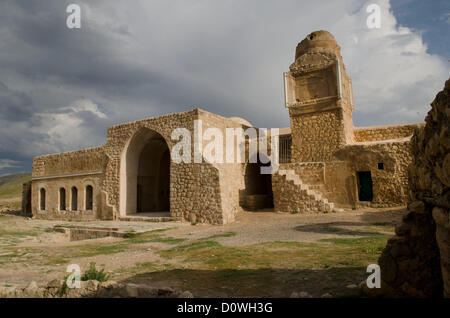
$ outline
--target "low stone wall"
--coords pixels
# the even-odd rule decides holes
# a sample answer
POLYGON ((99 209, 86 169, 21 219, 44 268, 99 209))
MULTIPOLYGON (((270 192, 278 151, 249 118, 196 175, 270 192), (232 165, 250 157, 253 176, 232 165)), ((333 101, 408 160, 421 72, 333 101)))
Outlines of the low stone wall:
POLYGON ((413 124, 389 125, 380 126, 366 127, 354 127, 354 141, 357 142, 381 141, 383 140, 398 139, 402 138, 409 137, 414 133, 414 128, 424 126, 424 123, 417 123, 413 124))
POLYGON ((87 298, 114 298, 118 297, 127 298, 193 298, 193 294, 188 291, 181 291, 170 288, 157 288, 142 284, 126 283, 120 283, 113 281, 109 281, 101 283, 95 280, 81 281, 81 287, 71 289, 63 287, 64 280, 53 280, 44 286, 40 286, 34 281, 25 287, 16 286, 0 287, 0 298, 87 298))
POLYGON ((396 236, 390 239, 379 260, 381 271, 382 286, 381 290, 365 289, 367 295, 395 297, 399 296, 420 297, 450 297, 450 220, 449 216, 450 204, 450 80, 446 81, 444 90, 438 93, 425 120, 427 125, 423 128, 416 130, 412 140, 412 153, 414 157, 410 172, 410 202, 408 206, 408 213, 404 218, 402 224, 396 228, 396 236))
POLYGON ((32 217, 31 202, 31 181, 29 181, 23 184, 22 197, 22 206, 21 215, 32 217))

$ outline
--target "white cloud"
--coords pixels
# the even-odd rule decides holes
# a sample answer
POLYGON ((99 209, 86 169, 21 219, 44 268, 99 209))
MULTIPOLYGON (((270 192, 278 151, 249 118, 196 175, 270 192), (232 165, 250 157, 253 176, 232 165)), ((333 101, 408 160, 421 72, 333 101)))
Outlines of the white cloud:
POLYGON ((367 125, 390 123, 419 122, 423 120, 436 93, 441 90, 450 72, 450 66, 445 60, 437 56, 427 53, 427 47, 423 42, 421 34, 404 27, 398 27, 396 19, 390 10, 389 0, 369 1, 379 3, 381 10, 381 29, 368 29, 360 24, 366 17, 365 6, 353 15, 348 15, 340 20, 335 29, 335 35, 342 49, 342 53, 348 72, 352 78, 356 106, 355 121, 360 124, 367 125))
POLYGON ((48 112, 35 114, 33 119, 37 125, 31 129, 32 132, 42 136, 44 138, 35 141, 35 146, 41 149, 46 149, 54 151, 66 151, 76 149, 80 147, 91 146, 97 145, 93 141, 101 142, 101 140, 106 140, 106 136, 91 135, 96 131, 89 125, 96 125, 103 126, 102 122, 106 121, 107 117, 103 112, 99 110, 98 106, 90 100, 85 99, 83 100, 77 100, 68 106, 60 108, 57 112, 48 112))

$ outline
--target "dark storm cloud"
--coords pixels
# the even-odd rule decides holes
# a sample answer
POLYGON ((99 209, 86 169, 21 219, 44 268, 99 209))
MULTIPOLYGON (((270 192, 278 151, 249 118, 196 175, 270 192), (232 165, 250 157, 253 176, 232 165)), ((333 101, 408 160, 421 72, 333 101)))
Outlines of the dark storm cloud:
POLYGON ((225 116, 240 116, 261 127, 281 127, 289 125, 289 116, 284 108, 282 74, 292 62, 296 44, 312 30, 327 29, 333 33, 343 49, 344 60, 353 82, 356 107, 354 114, 355 124, 364 125, 417 121, 422 119, 432 95, 440 88, 443 75, 449 67, 426 53, 418 34, 396 30, 395 19, 389 12, 389 0, 377 0, 384 10, 384 29, 379 32, 370 32, 364 26, 366 1, 349 0, 324 4, 311 1, 288 0, 282 1, 235 0, 225 1, 190 0, 186 1, 38 0, 5 0, 0 3, 0 164, 4 163, 0 173, 30 168, 31 156, 100 145, 106 141, 106 129, 109 125, 198 107, 225 116), (79 31, 66 28, 66 6, 71 3, 81 4, 83 25, 79 31))
POLYGON ((16 121, 29 120, 36 109, 33 104, 32 100, 29 96, 22 92, 14 91, 8 88, 5 84, 0 81, 0 118, 11 121, 16 121))

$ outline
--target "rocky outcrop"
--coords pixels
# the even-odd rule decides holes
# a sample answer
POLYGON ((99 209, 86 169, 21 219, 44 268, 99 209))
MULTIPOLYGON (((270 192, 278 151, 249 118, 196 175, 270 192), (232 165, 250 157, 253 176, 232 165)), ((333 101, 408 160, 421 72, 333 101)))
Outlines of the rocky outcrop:
POLYGON ((379 260, 381 271, 382 286, 381 290, 365 290, 366 294, 393 297, 450 297, 450 221, 449 217, 450 205, 450 103, 450 80, 446 80, 444 91, 438 93, 425 120, 426 124, 424 128, 416 129, 412 142, 413 162, 411 166, 409 178, 410 191, 409 195, 408 214, 404 217, 403 221, 396 229, 396 236, 390 239, 379 260))

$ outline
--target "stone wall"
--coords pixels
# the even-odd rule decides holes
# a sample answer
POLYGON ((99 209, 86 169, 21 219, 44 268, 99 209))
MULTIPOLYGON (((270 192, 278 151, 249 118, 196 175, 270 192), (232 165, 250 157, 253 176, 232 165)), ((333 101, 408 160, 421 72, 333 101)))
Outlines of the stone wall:
POLYGON ((398 139, 412 136, 416 127, 420 127, 424 125, 424 123, 417 123, 413 124, 389 125, 380 126, 366 127, 354 127, 354 141, 357 142, 382 141, 383 140, 398 139))
POLYGON ((358 199, 357 188, 357 182, 356 177, 349 161, 332 161, 325 164, 325 179, 324 183, 326 189, 322 191, 324 195, 329 201, 334 203, 336 207, 347 208, 353 208, 358 199))
POLYGON ((426 124, 423 129, 416 129, 412 142, 412 152, 414 157, 410 172, 410 192, 408 208, 408 213, 404 218, 402 224, 396 228, 396 236, 390 239, 379 260, 381 270, 382 286, 381 290, 365 290, 369 295, 422 297, 450 297, 450 221, 449 217, 450 205, 450 135, 449 131, 450 123, 450 80, 446 81, 444 90, 438 93, 425 120, 426 124))
POLYGON ((81 150, 36 157, 33 160, 33 168, 32 177, 55 176, 64 175, 68 175, 76 173, 83 173, 97 171, 104 171, 107 164, 108 157, 104 155, 103 147, 97 147, 88 149, 81 150))
POLYGON ((31 217, 32 216, 31 203, 32 198, 31 197, 31 185, 32 183, 33 182, 29 181, 23 184, 22 193, 22 208, 21 213, 22 215, 31 217))
MULTIPOLYGON (((348 145, 335 154, 339 159, 347 161, 349 165, 356 184, 357 186, 357 171, 370 171, 372 179, 373 193, 372 205, 379 206, 392 206, 406 204, 408 191, 408 167, 412 161, 410 138, 401 139, 381 142, 376 142, 356 143, 352 145, 348 145)), ((355 188, 356 196, 359 190, 355 188)))
POLYGON ((294 180, 287 179, 286 175, 278 174, 279 173, 272 175, 273 200, 275 211, 296 213, 315 212, 320 212, 324 211, 331 212, 332 208, 329 204, 327 204, 317 196, 315 192, 306 185, 297 184, 294 180))
POLYGON ((168 287, 156 287, 143 284, 138 284, 123 282, 108 281, 104 282, 99 282, 95 280, 80 281, 80 288, 75 288, 71 289, 66 286, 64 280, 59 280, 55 279, 42 286, 33 281, 27 286, 17 286, 13 285, 6 287, 0 285, 0 298, 115 298, 119 297, 124 298, 193 298, 192 292, 179 290, 168 287))
POLYGON ((32 182, 31 190, 33 199, 32 202, 32 211, 33 217, 44 219, 79 220, 112 219, 112 215, 107 215, 104 199, 102 192, 103 174, 95 175, 63 177, 35 179, 32 182), (92 186, 93 192, 93 205, 92 210, 86 210, 86 186, 92 186), (65 188, 65 200, 66 210, 60 210, 60 197, 59 192, 61 188, 65 188), (71 205, 72 201, 72 188, 77 187, 77 209, 73 210, 71 205), (45 209, 41 211, 40 200, 40 193, 41 189, 45 189, 45 209))
POLYGON ((343 119, 343 113, 342 109, 335 109, 331 111, 310 113, 299 116, 291 115, 292 147, 292 162, 316 162, 329 161, 333 160, 333 153, 345 144, 344 126, 343 119))

